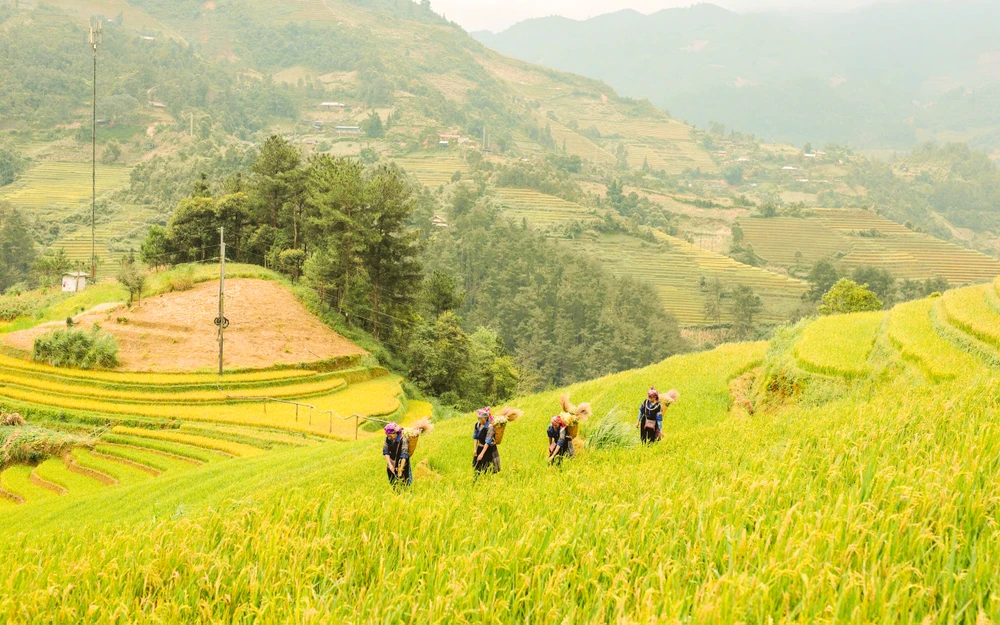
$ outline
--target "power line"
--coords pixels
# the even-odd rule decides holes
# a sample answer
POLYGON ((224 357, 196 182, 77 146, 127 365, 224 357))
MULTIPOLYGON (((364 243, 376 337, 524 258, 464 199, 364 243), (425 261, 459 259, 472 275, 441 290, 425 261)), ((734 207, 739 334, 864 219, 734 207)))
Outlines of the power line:
POLYGON ((96 103, 97 93, 97 65, 98 47, 102 43, 103 27, 103 17, 98 21, 96 31, 92 22, 89 33, 89 42, 93 49, 93 105, 92 128, 92 221, 91 225, 92 233, 91 280, 95 279, 97 267, 96 246, 96 130, 97 124, 96 115, 97 107, 96 103))

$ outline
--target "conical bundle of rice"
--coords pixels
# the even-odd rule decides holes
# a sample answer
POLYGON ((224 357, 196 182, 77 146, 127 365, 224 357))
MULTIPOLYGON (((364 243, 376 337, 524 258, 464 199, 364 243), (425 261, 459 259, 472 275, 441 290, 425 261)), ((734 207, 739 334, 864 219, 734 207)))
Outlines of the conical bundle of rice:
POLYGON ((677 402, 679 398, 679 392, 673 389, 660 396, 660 402, 665 408, 677 402))
POLYGON ((507 424, 511 422, 515 421, 523 415, 523 411, 510 407, 504 407, 493 417, 494 435, 494 440, 498 445, 502 442, 507 424))
POLYGON ((422 418, 409 427, 403 429, 403 434, 408 442, 408 454, 411 458, 416 450, 420 435, 430 432, 434 428, 433 424, 429 418, 422 418))
POLYGON ((588 403, 584 403, 577 406, 571 403, 569 394, 565 394, 560 397, 560 403, 563 410, 562 416, 567 425, 567 433, 571 438, 576 438, 579 432, 580 423, 588 419, 592 415, 591 405, 588 403))

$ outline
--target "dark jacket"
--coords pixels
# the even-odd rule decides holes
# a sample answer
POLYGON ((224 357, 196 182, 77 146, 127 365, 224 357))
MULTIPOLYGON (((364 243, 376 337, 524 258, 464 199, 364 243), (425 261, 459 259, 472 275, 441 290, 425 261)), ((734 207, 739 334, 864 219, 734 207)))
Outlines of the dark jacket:
POLYGON ((662 407, 659 402, 654 402, 648 399, 644 401, 639 410, 638 420, 641 429, 645 426, 644 421, 649 420, 655 421, 655 430, 659 431, 662 430, 662 407))

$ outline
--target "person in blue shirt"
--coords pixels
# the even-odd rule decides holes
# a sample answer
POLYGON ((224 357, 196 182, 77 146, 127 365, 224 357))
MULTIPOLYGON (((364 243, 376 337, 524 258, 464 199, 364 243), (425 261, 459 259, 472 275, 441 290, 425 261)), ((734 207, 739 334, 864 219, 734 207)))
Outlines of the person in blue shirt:
POLYGON ((655 388, 650 388, 647 398, 640 407, 639 412, 637 425, 640 430, 640 438, 643 443, 652 443, 658 441, 662 436, 662 407, 659 400, 659 394, 655 388))
POLYGON ((383 455, 386 461, 386 467, 389 483, 394 486, 399 485, 409 486, 412 482, 412 473, 409 461, 409 442, 403 434, 403 428, 395 423, 389 423, 384 429, 386 437, 383 447, 383 455))
POLYGON ((484 473, 500 473, 500 461, 498 449, 495 440, 495 431, 492 421, 491 409, 487 407, 477 411, 477 422, 473 431, 474 447, 473 467, 477 478, 484 473))
POLYGON ((552 418, 551 423, 547 430, 547 434, 549 442, 549 463, 557 466, 561 464, 564 458, 571 458, 575 455, 575 451, 572 438, 567 434, 567 424, 559 414, 552 418))

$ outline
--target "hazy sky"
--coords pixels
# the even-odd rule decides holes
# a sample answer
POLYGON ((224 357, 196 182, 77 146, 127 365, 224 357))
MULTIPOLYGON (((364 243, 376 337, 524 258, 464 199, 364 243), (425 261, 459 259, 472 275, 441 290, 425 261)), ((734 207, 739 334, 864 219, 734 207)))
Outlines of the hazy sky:
MULTIPOLYGON (((483 30, 500 31, 521 20, 552 15, 562 15, 577 19, 582 19, 627 8, 647 13, 670 7, 689 6, 695 3, 691 0, 431 0, 432 8, 470 31, 483 30)), ((844 10, 867 4, 871 4, 880 0, 713 0, 712 3, 740 12, 779 9, 844 10)), ((908 0, 881 0, 900 2, 908 0)))

